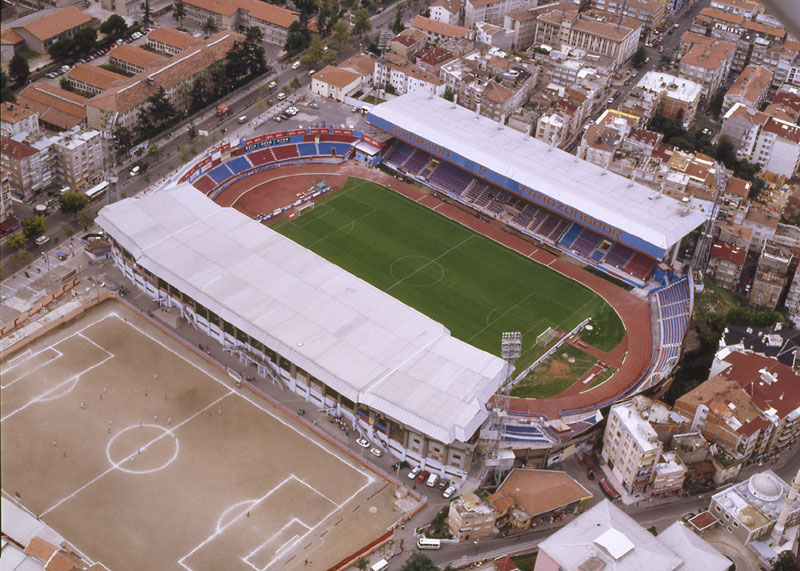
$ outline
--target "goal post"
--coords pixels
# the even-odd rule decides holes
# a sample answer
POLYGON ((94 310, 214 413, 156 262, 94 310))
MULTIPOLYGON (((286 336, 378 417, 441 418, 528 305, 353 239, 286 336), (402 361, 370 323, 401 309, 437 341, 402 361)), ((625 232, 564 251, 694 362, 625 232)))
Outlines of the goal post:
POLYGON ((555 330, 551 327, 549 327, 537 336, 537 345, 543 347, 548 345, 551 341, 555 339, 557 335, 555 330))
POLYGON ((309 201, 296 207, 294 212, 295 216, 300 216, 308 211, 312 210, 315 206, 315 202, 309 201))

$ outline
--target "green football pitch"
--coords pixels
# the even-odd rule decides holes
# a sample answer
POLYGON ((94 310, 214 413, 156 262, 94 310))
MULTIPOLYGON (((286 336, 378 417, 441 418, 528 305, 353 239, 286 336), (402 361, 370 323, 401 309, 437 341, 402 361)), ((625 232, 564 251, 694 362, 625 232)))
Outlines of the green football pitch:
POLYGON ((523 335, 523 351, 516 368, 520 371, 544 350, 536 345, 536 337, 549 326, 569 331, 588 316, 593 316, 593 344, 604 350, 610 350, 622 340, 624 329, 617 315, 604 300, 587 288, 471 230, 379 185, 351 177, 342 190, 317 202, 314 208, 294 219, 280 222, 272 226, 275 230, 447 327, 454 337, 499 356, 501 332, 520 331, 523 335))

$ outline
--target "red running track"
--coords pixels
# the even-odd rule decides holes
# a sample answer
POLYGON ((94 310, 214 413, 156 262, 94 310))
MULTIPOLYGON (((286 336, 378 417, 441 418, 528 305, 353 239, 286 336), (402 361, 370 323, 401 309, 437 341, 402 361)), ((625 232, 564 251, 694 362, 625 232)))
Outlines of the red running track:
POLYGON ((618 397, 634 386, 646 373, 652 357, 652 341, 650 311, 648 302, 602 278, 591 273, 568 261, 534 245, 517 235, 505 231, 503 223, 493 220, 487 222, 455 205, 441 201, 417 186, 401 182, 379 170, 348 161, 339 165, 309 164, 284 167, 259 173, 236 182, 218 196, 216 202, 224 206, 232 206, 251 217, 261 213, 268 213, 297 200, 297 195, 318 182, 325 182, 335 190, 341 189, 349 176, 360 177, 388 187, 498 242, 583 284, 605 299, 621 318, 626 332, 621 344, 610 353, 619 359, 624 359, 621 366, 609 380, 583 394, 565 394, 544 399, 530 399, 510 398, 510 408, 515 411, 543 415, 550 419, 557 418, 566 411, 595 408, 618 397))

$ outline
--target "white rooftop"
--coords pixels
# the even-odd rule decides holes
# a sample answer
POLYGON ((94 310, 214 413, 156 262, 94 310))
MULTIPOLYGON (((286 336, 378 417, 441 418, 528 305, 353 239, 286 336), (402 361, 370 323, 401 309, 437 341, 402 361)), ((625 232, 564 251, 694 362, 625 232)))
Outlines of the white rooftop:
POLYGON ((440 98, 417 94, 406 94, 374 107, 369 115, 396 125, 537 191, 643 240, 662 250, 666 250, 705 221, 705 215, 696 208, 685 209, 679 202, 593 164, 509 128, 502 128, 497 122, 440 98))
POLYGON ((637 85, 648 90, 660 93, 666 90, 670 98, 688 103, 698 100, 703 89, 702 85, 687 79, 669 74, 652 71, 648 71, 640 80, 637 85))
POLYGON ((660 446, 657 433, 646 419, 642 417, 640 412, 632 400, 626 402, 617 404, 612 407, 611 412, 617 415, 621 423, 632 436, 643 452, 658 449, 660 446))
POLYGON ((606 571, 670 571, 681 568, 683 558, 671 550, 624 512, 607 500, 603 500, 551 535, 539 544, 539 549, 552 559, 563 569, 578 569, 590 560, 596 565, 598 560, 605 565, 592 567, 606 571))
POLYGON ((711 545, 680 522, 677 521, 659 533, 657 539, 668 547, 677 555, 683 558, 684 562, 679 571, 726 571, 730 566, 731 562, 711 545))
POLYGON ((504 361, 452 337, 445 327, 272 230, 233 209, 220 207, 187 183, 167 190, 105 206, 98 215, 97 223, 135 258, 136 262, 249 335, 256 338, 354 402, 362 403, 442 442, 467 441, 488 415, 484 405, 502 381, 504 361))

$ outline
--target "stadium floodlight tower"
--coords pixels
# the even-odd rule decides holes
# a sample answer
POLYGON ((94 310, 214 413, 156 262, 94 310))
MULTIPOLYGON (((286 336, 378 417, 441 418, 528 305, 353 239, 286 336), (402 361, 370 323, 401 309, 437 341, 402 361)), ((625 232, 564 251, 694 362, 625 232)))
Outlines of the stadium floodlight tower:
POLYGON ((724 166, 719 161, 715 161, 715 179, 716 193, 714 203, 712 208, 698 238, 692 258, 691 263, 691 270, 696 274, 694 275, 696 287, 702 288, 703 278, 707 267, 714 238, 716 220, 719 214, 721 203, 728 181, 727 173, 724 166))
POLYGON ((510 378, 514 368, 514 363, 521 354, 521 332, 503 332, 501 340, 501 357, 506 361, 500 390, 497 396, 496 405, 492 411, 493 422, 496 434, 490 456, 493 461, 495 482, 499 486, 504 471, 502 458, 500 457, 503 446, 505 432, 504 428, 509 404, 510 378))

